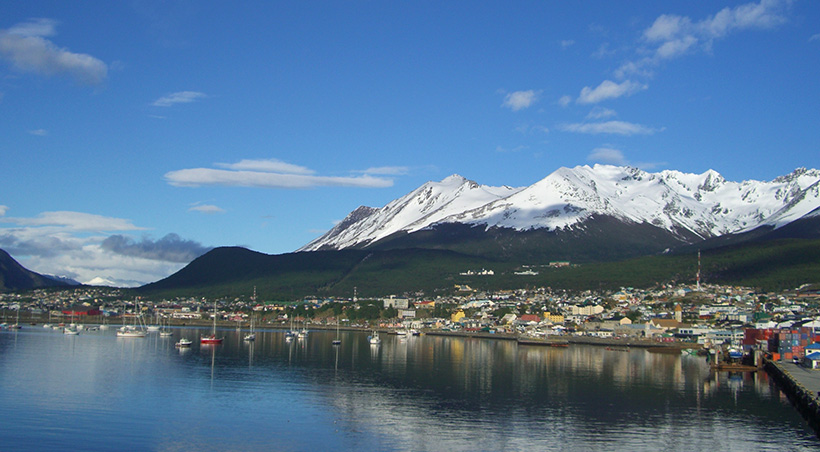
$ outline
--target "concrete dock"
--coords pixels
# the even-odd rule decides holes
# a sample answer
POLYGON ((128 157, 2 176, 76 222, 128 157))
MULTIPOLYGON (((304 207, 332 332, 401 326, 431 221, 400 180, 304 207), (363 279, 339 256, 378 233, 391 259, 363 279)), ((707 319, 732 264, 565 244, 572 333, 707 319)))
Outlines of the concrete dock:
POLYGON ((792 402, 820 438, 820 370, 813 370, 794 363, 771 361, 766 361, 764 368, 792 402))

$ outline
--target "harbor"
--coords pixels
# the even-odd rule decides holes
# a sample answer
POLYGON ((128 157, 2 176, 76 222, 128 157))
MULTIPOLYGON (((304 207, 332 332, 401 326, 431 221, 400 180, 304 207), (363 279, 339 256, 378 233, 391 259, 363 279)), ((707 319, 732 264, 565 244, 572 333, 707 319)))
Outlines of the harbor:
POLYGON ((796 363, 767 360, 764 365, 766 371, 783 391, 798 411, 815 432, 820 436, 820 371, 806 367, 796 363))

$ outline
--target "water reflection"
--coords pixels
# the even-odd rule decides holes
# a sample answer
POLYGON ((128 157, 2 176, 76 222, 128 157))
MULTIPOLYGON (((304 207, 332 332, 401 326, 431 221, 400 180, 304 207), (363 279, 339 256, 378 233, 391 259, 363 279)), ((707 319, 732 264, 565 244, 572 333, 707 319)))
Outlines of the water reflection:
POLYGON ((582 346, 560 348, 519 345, 512 341, 429 336, 401 338, 383 334, 381 346, 370 346, 366 333, 341 332, 342 344, 332 345, 336 331, 313 331, 304 339, 287 342, 283 330, 261 330, 255 342, 244 342, 241 334, 226 334, 223 344, 206 346, 195 342, 189 351, 172 347, 176 338, 200 336, 194 328, 175 328, 171 341, 154 335, 141 339, 116 338, 113 331, 70 336, 27 328, 16 334, 0 334, 0 417, 0 437, 37 444, 36 438, 58 450, 54 432, 75 432, 86 450, 108 450, 126 435, 132 448, 157 450, 176 443, 181 449, 218 450, 354 450, 505 450, 554 449, 687 450, 711 448, 738 449, 799 449, 820 444, 764 373, 730 374, 713 372, 702 358, 651 353, 641 349, 619 350, 582 346), (80 435, 92 425, 101 432, 98 439, 80 435), (74 415, 64 418, 56 407, 71 406, 74 415), (132 436, 122 431, 135 429, 141 434, 132 436))

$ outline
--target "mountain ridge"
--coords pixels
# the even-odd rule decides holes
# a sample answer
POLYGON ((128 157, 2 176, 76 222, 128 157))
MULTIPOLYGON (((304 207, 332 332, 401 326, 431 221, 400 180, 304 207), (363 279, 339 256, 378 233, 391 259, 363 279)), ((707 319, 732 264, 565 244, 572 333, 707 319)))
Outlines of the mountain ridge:
POLYGON ((676 237, 681 246, 720 236, 743 233, 766 225, 776 229, 799 219, 820 207, 820 170, 801 168, 768 182, 748 180, 740 182, 728 181, 713 168, 697 175, 668 169, 654 174, 637 168, 597 164, 593 166, 562 167, 528 187, 492 187, 482 185, 458 175, 451 175, 439 182, 429 182, 380 208, 362 206, 356 209, 332 229, 297 251, 309 251, 354 248, 376 248, 386 241, 394 241, 397 236, 418 234, 422 231, 441 229, 444 224, 461 224, 476 227, 509 229, 515 231, 542 230, 548 232, 571 231, 602 217, 614 218, 626 224, 639 225, 648 224, 660 230, 658 234, 676 237))

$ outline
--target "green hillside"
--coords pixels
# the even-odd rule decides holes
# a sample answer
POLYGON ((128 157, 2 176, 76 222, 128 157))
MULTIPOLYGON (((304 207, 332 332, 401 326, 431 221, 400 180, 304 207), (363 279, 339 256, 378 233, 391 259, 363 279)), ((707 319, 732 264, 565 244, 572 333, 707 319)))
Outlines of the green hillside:
MULTIPOLYGON (((598 289, 616 289, 620 287, 650 287, 664 283, 694 283, 697 266, 697 253, 648 256, 616 262, 580 264, 562 268, 549 268, 546 262, 525 262, 528 266, 508 260, 482 258, 445 250, 411 249, 375 251, 361 250, 328 251, 267 255, 240 248, 218 248, 197 259, 174 275, 137 290, 142 294, 157 296, 249 297, 255 287, 263 300, 297 300, 307 296, 328 297, 351 297, 355 287, 361 297, 422 293, 428 296, 453 293, 456 285, 468 285, 474 289, 489 290, 548 287, 571 290, 598 289), (462 275, 465 271, 493 270, 493 275, 462 275), (537 271, 538 275, 515 275, 525 269, 537 271)), ((790 239, 746 244, 703 251, 702 256, 702 282, 751 286, 766 290, 790 289, 805 283, 820 282, 820 240, 803 240, 790 239)))

